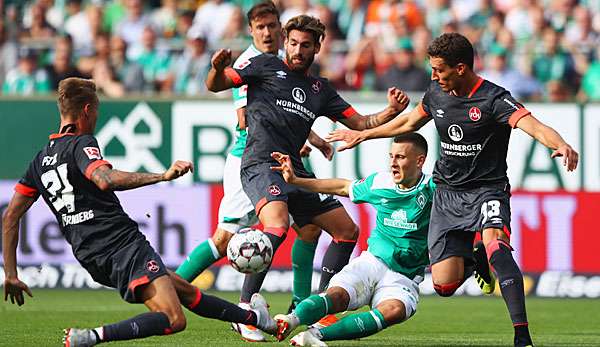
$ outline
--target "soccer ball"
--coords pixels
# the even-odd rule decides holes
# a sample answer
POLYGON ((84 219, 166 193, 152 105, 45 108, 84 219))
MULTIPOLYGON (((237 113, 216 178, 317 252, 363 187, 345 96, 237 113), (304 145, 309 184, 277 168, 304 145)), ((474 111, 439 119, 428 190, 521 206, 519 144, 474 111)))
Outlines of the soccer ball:
POLYGON ((270 265, 273 254, 273 248, 270 240, 262 231, 250 228, 245 228, 237 232, 229 241, 227 249, 227 255, 229 262, 233 268, 240 272, 245 274, 262 272, 270 265))

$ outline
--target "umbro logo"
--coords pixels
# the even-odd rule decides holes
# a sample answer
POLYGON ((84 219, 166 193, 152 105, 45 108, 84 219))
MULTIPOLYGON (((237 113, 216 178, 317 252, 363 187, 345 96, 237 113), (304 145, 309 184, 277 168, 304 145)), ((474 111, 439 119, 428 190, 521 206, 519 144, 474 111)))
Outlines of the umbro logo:
POLYGON ((278 76, 275 76, 282 79, 286 79, 287 73, 283 71, 279 70, 281 71, 277 71, 276 74, 278 76))
POLYGON ((438 117, 442 118, 445 116, 443 116, 445 112, 441 109, 437 109, 436 112, 435 116, 436 115, 438 117))

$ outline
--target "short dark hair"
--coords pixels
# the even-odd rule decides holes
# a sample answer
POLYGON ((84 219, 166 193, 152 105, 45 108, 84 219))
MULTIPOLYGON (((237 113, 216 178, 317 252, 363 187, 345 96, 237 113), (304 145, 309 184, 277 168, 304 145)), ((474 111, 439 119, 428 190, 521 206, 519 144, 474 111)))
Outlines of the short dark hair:
POLYGON ((474 60, 474 50, 472 45, 466 37, 458 33, 445 33, 434 39, 428 47, 428 55, 431 57, 438 57, 443 59, 445 63, 451 67, 455 67, 457 64, 462 63, 468 66, 472 71, 474 60))
POLYGON ((396 136, 393 139, 393 143, 411 143, 426 156, 428 152, 428 145, 426 140, 421 134, 414 132, 410 132, 412 133, 407 133, 396 136))
POLYGON ((96 93, 96 86, 93 80, 73 77, 60 80, 58 87, 58 106, 61 116, 70 117, 78 117, 87 103, 97 107, 99 102, 96 93))
POLYGON ((279 21, 279 12, 275 4, 271 1, 264 1, 253 6, 247 13, 248 26, 252 21, 256 19, 270 14, 276 16, 279 21))
POLYGON ((289 37, 289 33, 294 30, 311 33, 314 39, 314 44, 319 45, 325 37, 325 33, 326 27, 318 18, 307 15, 299 15, 290 19, 285 25, 284 29, 285 37, 289 37))

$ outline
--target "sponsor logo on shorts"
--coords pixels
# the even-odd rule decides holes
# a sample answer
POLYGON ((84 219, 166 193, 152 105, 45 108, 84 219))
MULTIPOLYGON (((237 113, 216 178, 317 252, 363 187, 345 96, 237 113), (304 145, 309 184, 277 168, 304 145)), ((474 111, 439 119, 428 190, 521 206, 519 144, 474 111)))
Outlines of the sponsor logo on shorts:
POLYGON ((271 185, 270 187, 269 185, 268 191, 270 195, 277 196, 281 194, 281 189, 276 185, 271 185))
POLYGON ((150 260, 149 262, 148 260, 146 267, 147 265, 147 270, 154 273, 158 272, 160 268, 158 264, 155 260, 150 260))
POLYGON ((306 100, 306 95, 304 91, 300 88, 299 87, 295 87, 292 91, 292 96, 295 101, 299 103, 304 103, 306 100))
POLYGON ((479 108, 477 107, 471 107, 468 112, 469 118, 473 121, 477 121, 481 119, 481 112, 479 108))

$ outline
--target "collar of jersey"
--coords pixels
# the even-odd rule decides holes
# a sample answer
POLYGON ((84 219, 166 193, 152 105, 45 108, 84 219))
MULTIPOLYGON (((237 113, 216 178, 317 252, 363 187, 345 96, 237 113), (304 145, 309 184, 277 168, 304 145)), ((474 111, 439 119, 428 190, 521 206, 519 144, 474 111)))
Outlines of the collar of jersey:
MULTIPOLYGON (((256 47, 253 43, 249 46, 256 55, 260 55, 264 53, 262 52, 256 48, 256 47)), ((278 49, 277 56, 283 60, 285 57, 285 51, 282 49, 278 49)))
POLYGON ((407 189, 404 189, 400 188, 398 184, 395 184, 396 191, 401 194, 407 194, 412 192, 418 188, 422 183, 423 182, 426 175, 423 172, 418 182, 412 187, 407 189))
POLYGON ((262 52, 256 48, 256 46, 252 43, 250 46, 251 48, 254 52, 255 53, 258 55, 263 54, 263 52, 262 52))
POLYGON ((53 140, 56 139, 61 138, 65 136, 73 136, 76 134, 74 133, 69 132, 65 133, 57 134, 57 133, 49 135, 49 139, 53 140))

